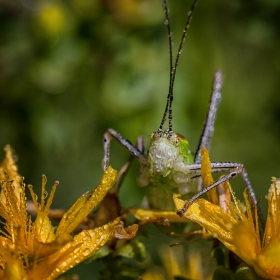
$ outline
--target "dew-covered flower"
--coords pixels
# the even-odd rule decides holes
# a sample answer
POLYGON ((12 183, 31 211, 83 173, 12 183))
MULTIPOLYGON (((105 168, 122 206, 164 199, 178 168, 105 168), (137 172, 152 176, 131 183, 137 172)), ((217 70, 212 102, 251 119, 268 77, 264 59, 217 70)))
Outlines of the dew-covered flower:
MULTIPOLYGON (((260 236, 260 232, 258 224, 258 216, 257 209, 251 209, 250 200, 245 190, 244 195, 246 210, 235 196, 230 187, 231 196, 234 203, 227 203, 228 209, 225 209, 218 205, 210 202, 204 199, 196 199, 184 214, 185 217, 199 224, 207 229, 229 249, 241 258, 245 262, 254 269, 258 276, 267 279, 275 280, 280 278, 280 219, 277 218, 280 217, 280 180, 272 177, 272 183, 267 197, 268 201, 268 213, 265 231, 263 237, 260 236)), ((205 164, 205 161, 209 160, 208 153, 205 153, 206 158, 202 158, 202 175, 205 180, 205 174, 212 177, 211 172, 205 164)), ((178 195, 174 195, 174 199, 177 209, 181 209, 186 202, 178 198, 178 195)))
POLYGON ((48 212, 50 208, 58 182, 55 182, 49 195, 46 201, 46 176, 43 175, 42 182, 42 191, 39 202, 37 196, 33 191, 32 186, 28 185, 37 214, 35 221, 32 221, 30 216, 26 210, 26 199, 25 192, 26 188, 22 178, 17 171, 17 167, 13 158, 13 153, 10 146, 5 146, 6 156, 0 168, 1 193, 0 196, 0 215, 3 226, 0 230, 0 279, 13 280, 54 279, 69 269, 85 260, 101 248, 107 241, 113 237, 124 239, 129 239, 135 236, 138 226, 136 225, 126 228, 123 227, 123 222, 118 218, 100 227, 81 231, 78 235, 71 235, 75 229, 83 220, 88 215, 90 211, 100 203, 108 191, 114 184, 118 173, 110 167, 105 170, 100 183, 94 191, 90 191, 81 196, 67 212, 63 216, 57 228, 52 225, 48 216, 48 212))

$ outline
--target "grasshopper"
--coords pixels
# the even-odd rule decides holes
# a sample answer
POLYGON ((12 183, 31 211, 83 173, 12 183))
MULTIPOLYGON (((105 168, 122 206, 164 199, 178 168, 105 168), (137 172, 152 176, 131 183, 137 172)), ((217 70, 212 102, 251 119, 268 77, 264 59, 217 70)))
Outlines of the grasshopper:
MULTIPOLYGON (((173 86, 184 41, 187 34, 194 10, 198 0, 194 0, 190 9, 184 29, 175 61, 174 60, 172 36, 167 4, 165 0, 163 0, 163 6, 169 41, 170 77, 166 106, 158 129, 150 134, 150 143, 147 150, 145 146, 145 142, 143 137, 139 137, 136 146, 116 131, 110 128, 104 133, 104 150, 103 167, 104 171, 109 165, 110 155, 110 141, 115 139, 131 153, 131 157, 136 157, 140 164, 140 169, 138 177, 138 186, 147 188, 147 198, 150 208, 165 211, 174 211, 174 204, 172 199, 172 195, 174 191, 190 196, 197 194, 188 202, 192 203, 192 201, 213 187, 240 174, 249 190, 252 198, 253 204, 257 205, 257 200, 247 174, 242 163, 232 162, 215 162, 211 163, 212 172, 229 171, 229 174, 202 191, 200 185, 201 160, 200 151, 203 146, 209 150, 214 130, 214 126, 218 107, 221 99, 221 92, 223 76, 221 71, 217 71, 214 76, 209 106, 205 121, 196 150, 194 154, 190 151, 189 144, 185 137, 180 134, 173 131, 172 118, 173 86), (168 115, 168 127, 164 128, 168 115)), ((185 205, 185 207, 177 212, 181 217, 189 205, 185 205)), ((123 167, 123 175, 126 171, 129 163, 123 167)))

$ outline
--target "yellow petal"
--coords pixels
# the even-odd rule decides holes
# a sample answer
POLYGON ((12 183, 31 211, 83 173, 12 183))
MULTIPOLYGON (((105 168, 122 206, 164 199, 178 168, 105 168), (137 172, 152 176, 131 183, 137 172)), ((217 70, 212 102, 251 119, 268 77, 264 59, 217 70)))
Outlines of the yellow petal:
POLYGON ((235 244, 238 255, 241 259, 245 261, 248 265, 253 265, 251 264, 255 261, 257 254, 258 252, 259 254, 259 244, 257 244, 256 234, 255 233, 254 229, 251 228, 247 222, 243 221, 240 221, 232 226, 232 233, 233 243, 235 244))
MULTIPOLYGON (((202 147, 201 150, 201 176, 204 182, 204 186, 205 188, 213 184, 214 182, 214 180, 212 176, 211 162, 209 157, 209 153, 207 149, 204 147, 202 147)), ((207 194, 209 201, 215 204, 218 204, 218 199, 216 191, 216 188, 214 188, 207 192, 207 194)))
POLYGON ((268 195, 266 197, 268 200, 268 212, 266 226, 263 241, 263 246, 266 246, 270 241, 270 239, 274 238, 279 236, 280 230, 280 179, 278 179, 274 177, 271 178, 272 183, 269 189, 268 195))
POLYGON ((103 177, 102 175, 101 181, 98 187, 93 191, 88 192, 81 196, 67 212, 63 216, 56 232, 56 237, 63 233, 71 233, 85 218, 92 210, 95 207, 100 203, 108 191, 114 184, 116 180, 117 176, 117 171, 113 169, 110 165, 104 172, 103 177))
POLYGON ((33 225, 34 233, 34 234, 38 239, 39 242, 48 243, 49 243, 55 240, 54 228, 51 223, 50 219, 48 217, 45 213, 39 213, 37 216, 35 221, 33 225))
MULTIPOLYGON (((184 214, 184 217, 194 222, 196 222, 208 230, 226 246, 232 251, 236 253, 236 248, 233 242, 232 233, 232 229, 233 225, 237 223, 237 222, 232 216, 217 205, 213 204, 208 201, 204 199, 196 199, 193 203, 184 214)), ((178 198, 178 195, 174 195, 173 197, 175 205, 177 209, 182 209, 184 205, 187 201, 184 201, 178 198)))
POLYGON ((38 256, 38 259, 54 254, 55 252, 59 250, 69 242, 73 241, 73 236, 69 234, 66 233, 61 235, 52 242, 45 243, 37 241, 37 239, 34 239, 33 244, 33 251, 30 253, 38 256))
POLYGON ((51 274, 46 277, 46 280, 54 279, 60 275, 74 266, 80 263, 97 251, 111 238, 114 233, 116 225, 120 223, 120 218, 117 218, 116 220, 101 227, 94 229, 89 230, 85 230, 75 236, 73 242, 68 243, 61 250, 54 254, 49 257, 44 263, 45 264, 40 264, 44 270, 44 266, 52 266, 54 269, 51 274))
POLYGON ((176 223, 180 222, 184 223, 189 222, 189 220, 183 217, 182 218, 178 216, 176 212, 172 211, 160 211, 149 209, 129 209, 128 211, 134 215, 134 217, 141 221, 145 223, 156 220, 156 219, 164 217, 166 219, 170 222, 176 222, 176 223))
MULTIPOLYGON (((6 145, 4 149, 6 153, 5 157, 0 167, 0 181, 6 181, 8 177, 8 179, 13 181, 14 193, 15 193, 18 200, 19 202, 20 198, 19 200, 20 193, 22 193, 22 186, 21 188, 22 181, 22 177, 18 172, 18 167, 16 164, 14 152, 10 145, 6 145)), ((4 197, 2 190, 1 193, 1 200, 4 205, 5 205, 5 195, 4 197)))
POLYGON ((22 262, 15 259, 9 259, 7 263, 5 268, 5 272, 3 278, 5 280, 22 280, 27 279, 27 276, 23 264, 22 266, 22 262))
POLYGON ((279 237, 276 239, 272 239, 268 245, 264 248, 257 258, 257 262, 254 264, 254 268, 257 274, 262 277, 266 279, 280 279, 280 261, 279 263, 280 255, 280 242, 279 237))

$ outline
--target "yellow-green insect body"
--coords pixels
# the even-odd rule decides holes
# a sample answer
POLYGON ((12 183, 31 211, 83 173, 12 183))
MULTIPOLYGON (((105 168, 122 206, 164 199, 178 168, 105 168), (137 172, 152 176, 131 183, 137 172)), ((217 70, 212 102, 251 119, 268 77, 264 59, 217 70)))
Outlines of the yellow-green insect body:
POLYGON ((190 164, 194 162, 194 158, 189 148, 189 143, 182 135, 166 130, 161 130, 150 134, 150 144, 148 154, 148 165, 141 165, 141 166, 138 178, 138 184, 142 187, 147 187, 147 197, 150 207, 161 210, 174 210, 174 206, 172 198, 173 193, 178 191, 182 194, 191 194, 197 191, 197 184, 196 180, 190 180, 191 171, 187 168, 187 164, 190 164))

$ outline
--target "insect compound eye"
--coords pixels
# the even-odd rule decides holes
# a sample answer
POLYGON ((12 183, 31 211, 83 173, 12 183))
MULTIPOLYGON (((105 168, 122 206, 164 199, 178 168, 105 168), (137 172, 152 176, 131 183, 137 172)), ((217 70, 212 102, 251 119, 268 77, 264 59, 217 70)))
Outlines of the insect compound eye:
POLYGON ((149 135, 150 139, 150 140, 154 140, 155 137, 155 133, 153 132, 149 135))
POLYGON ((174 144, 177 148, 180 144, 180 138, 178 137, 177 136, 174 140, 174 144))

